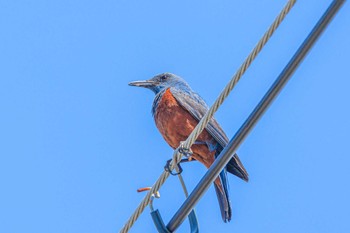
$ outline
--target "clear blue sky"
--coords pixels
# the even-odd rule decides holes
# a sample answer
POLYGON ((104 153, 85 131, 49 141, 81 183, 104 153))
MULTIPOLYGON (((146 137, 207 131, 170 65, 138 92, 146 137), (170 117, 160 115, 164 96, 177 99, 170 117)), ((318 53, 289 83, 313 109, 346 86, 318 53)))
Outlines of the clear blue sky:
MULTIPOLYGON (((77 233, 118 232, 144 196, 136 192, 137 188, 152 185, 161 173, 165 162, 172 155, 172 151, 159 135, 150 113, 153 95, 150 91, 127 86, 129 81, 147 79, 161 72, 172 72, 181 76, 210 104, 212 103, 287 1, 66 1, 12 1, 0 1, 0 187, 0 232, 13 233, 77 233)), ((300 67, 276 101, 239 149, 238 152, 250 175, 250 183, 245 183, 230 175, 233 220, 227 225, 222 222, 215 193, 212 186, 196 207, 201 232, 350 232, 349 140, 350 122, 349 100, 350 7, 347 3, 300 67)), ((215 116, 231 138, 287 62, 331 1, 308 0, 299 2, 215 116)), ((184 200, 177 178, 170 178, 161 191, 162 198, 154 203, 161 211, 166 223, 184 200)), ((185 164, 184 177, 191 190, 206 170, 201 164, 185 164)), ((156 232, 147 209, 130 232, 156 232)), ((177 232, 188 232, 187 221, 177 232)))

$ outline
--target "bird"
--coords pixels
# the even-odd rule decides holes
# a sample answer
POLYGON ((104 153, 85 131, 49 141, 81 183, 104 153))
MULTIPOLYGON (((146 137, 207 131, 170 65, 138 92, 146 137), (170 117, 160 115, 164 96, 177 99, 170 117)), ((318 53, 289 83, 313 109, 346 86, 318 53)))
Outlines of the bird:
MULTIPOLYGON (((181 143, 186 140, 201 119, 209 109, 209 107, 200 95, 193 91, 184 79, 172 73, 161 73, 148 80, 130 82, 129 85, 133 86, 146 88, 154 92, 155 96, 151 110, 156 126, 167 143, 174 149, 178 148, 181 143)), ((215 118, 212 118, 191 147, 191 158, 200 162, 208 169, 219 154, 228 143, 229 139, 215 118)), ((234 154, 227 165, 220 173, 218 177, 214 182, 215 189, 219 203, 221 215, 224 222, 229 222, 232 217, 232 210, 229 195, 229 188, 227 172, 232 174, 247 182, 249 181, 248 174, 237 154, 234 154)))

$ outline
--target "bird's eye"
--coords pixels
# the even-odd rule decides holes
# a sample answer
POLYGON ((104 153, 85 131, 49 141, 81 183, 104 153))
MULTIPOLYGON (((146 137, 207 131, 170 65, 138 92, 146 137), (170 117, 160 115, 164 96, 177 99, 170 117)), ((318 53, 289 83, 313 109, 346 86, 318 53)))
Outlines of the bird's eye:
POLYGON ((164 75, 160 77, 161 81, 164 81, 168 78, 166 77, 168 76, 164 75))

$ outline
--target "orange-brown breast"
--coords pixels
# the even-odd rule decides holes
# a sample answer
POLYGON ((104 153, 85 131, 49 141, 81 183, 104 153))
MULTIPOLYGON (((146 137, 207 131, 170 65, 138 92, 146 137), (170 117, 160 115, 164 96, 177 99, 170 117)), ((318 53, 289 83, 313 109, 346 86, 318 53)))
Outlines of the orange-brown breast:
MULTIPOLYGON (((181 106, 179 104, 172 94, 169 87, 165 92, 161 98, 155 111, 154 117, 155 119, 156 125, 162 135, 168 144, 174 149, 178 147, 181 141, 185 141, 189 135, 193 130, 198 123, 198 121, 185 109, 181 106)), ((193 145, 191 148, 193 152, 193 157, 197 160, 202 163, 208 168, 213 162, 215 158, 215 151, 210 151, 206 144, 201 144, 199 145, 193 145)), ((204 142, 215 142, 211 135, 204 129, 197 139, 197 141, 204 142)))

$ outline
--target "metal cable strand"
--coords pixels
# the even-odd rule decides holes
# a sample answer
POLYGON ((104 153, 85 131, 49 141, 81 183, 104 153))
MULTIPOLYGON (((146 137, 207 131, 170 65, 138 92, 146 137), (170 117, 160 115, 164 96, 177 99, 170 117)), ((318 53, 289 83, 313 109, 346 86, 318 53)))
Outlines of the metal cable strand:
MULTIPOLYGON (((174 152, 172 161, 170 165, 170 169, 174 169, 175 165, 181 160, 182 155, 179 151, 180 148, 190 148, 200 134, 223 102, 243 75, 257 55, 270 38, 277 28, 294 5, 297 0, 289 0, 288 2, 268 30, 260 40, 228 84, 226 86, 209 110, 204 116, 183 144, 178 148, 174 152)), ((157 192, 164 183, 169 176, 169 172, 163 171, 161 175, 151 189, 144 198, 135 211, 121 230, 120 233, 127 233, 149 203, 152 194, 157 192)))
POLYGON ((227 85, 221 93, 220 95, 209 110, 204 116, 185 142, 184 141, 183 147, 190 148, 197 138, 202 131, 206 126, 215 113, 226 98, 243 75, 252 62, 274 32, 285 17, 294 4, 295 4, 296 0, 290 0, 271 26, 261 39, 253 50, 227 85))
POLYGON ((178 173, 178 175, 177 175, 181 184, 182 188, 186 198, 188 197, 188 191, 185 184, 184 180, 181 174, 180 172, 179 174, 178 166, 175 167, 177 168, 175 168, 178 173))

